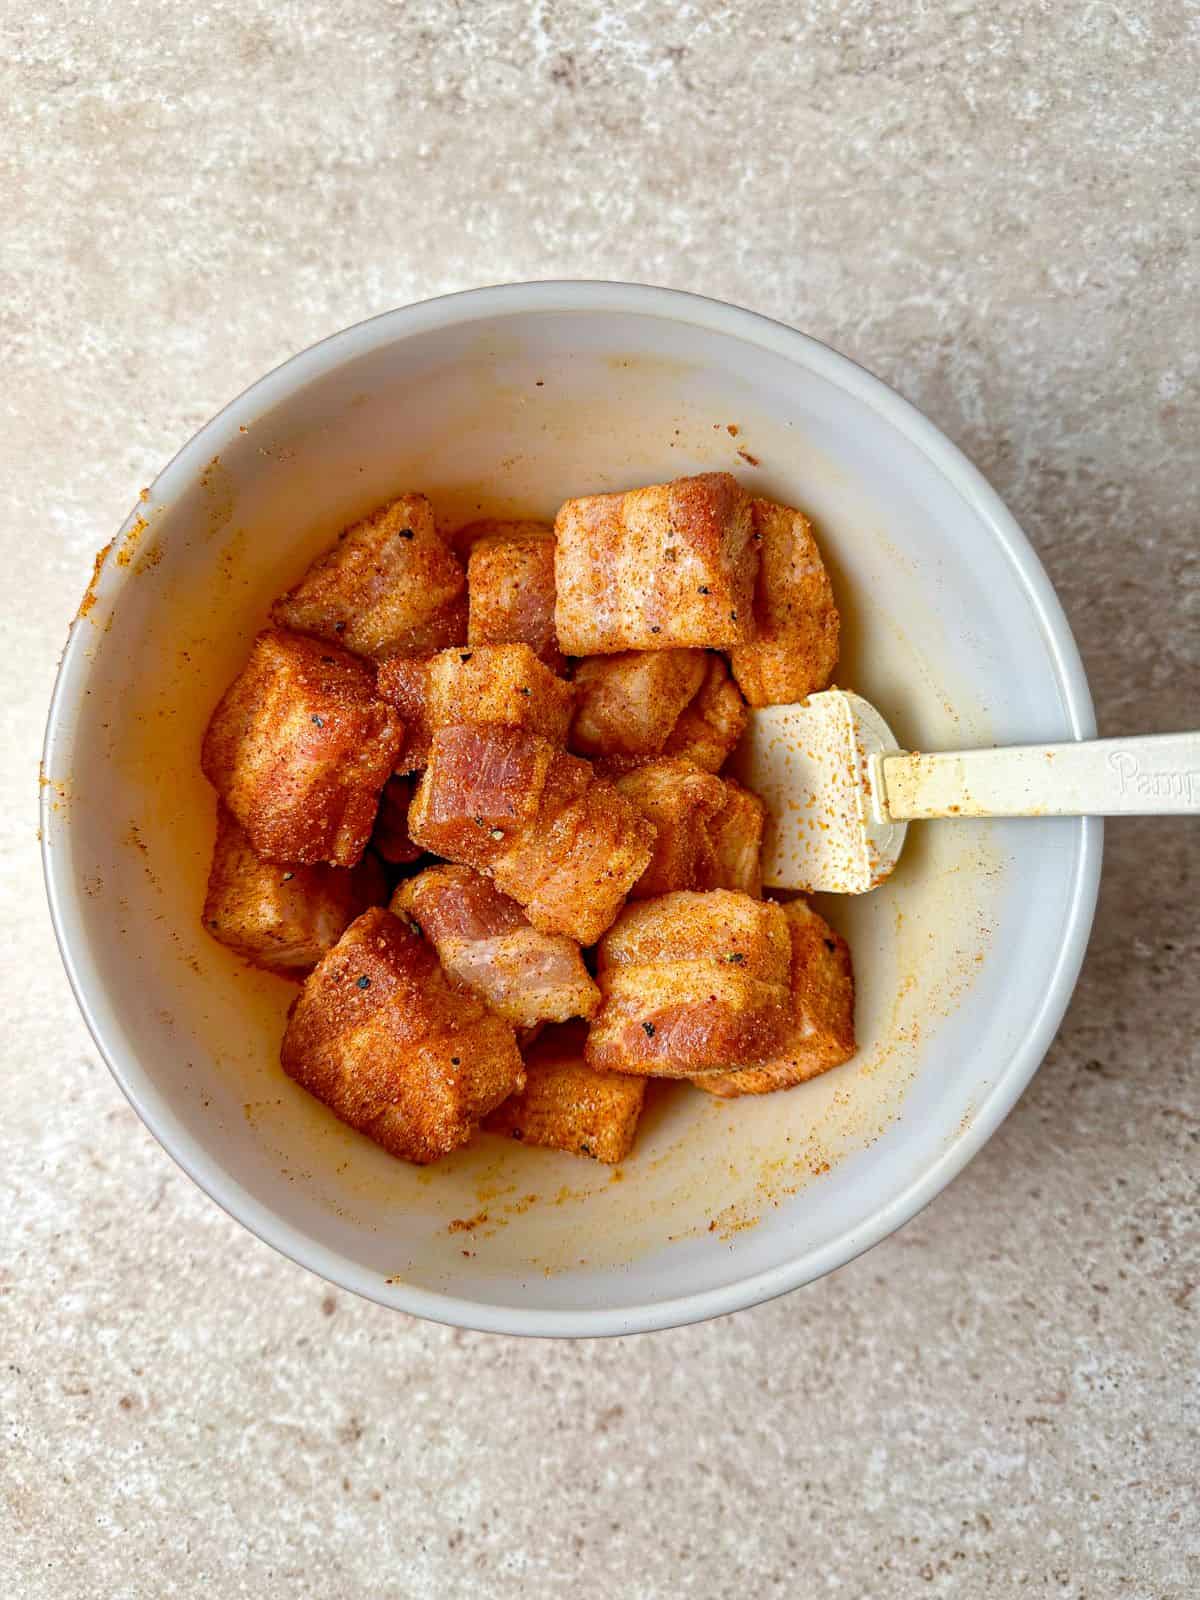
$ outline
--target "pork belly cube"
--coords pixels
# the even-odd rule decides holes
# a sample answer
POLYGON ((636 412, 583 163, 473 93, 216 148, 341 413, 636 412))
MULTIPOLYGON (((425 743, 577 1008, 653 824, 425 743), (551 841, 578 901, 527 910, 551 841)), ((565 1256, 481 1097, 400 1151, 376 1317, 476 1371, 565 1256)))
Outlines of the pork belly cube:
POLYGON ((416 1163, 429 1163, 470 1141, 484 1116, 524 1085, 525 1073, 512 1027, 441 970, 434 948, 405 921, 378 907, 357 918, 307 979, 290 1014, 280 1053, 284 1071, 343 1120, 397 1156, 416 1163))
POLYGON ((553 674, 525 643, 452 649, 421 658, 392 657, 379 666, 378 693, 398 709, 408 730, 397 768, 401 772, 418 771, 427 764, 433 731, 441 726, 491 724, 525 729, 560 745, 565 742, 574 703, 573 687, 553 674))
POLYGON ((708 653, 704 678, 696 694, 681 713, 663 747, 662 754, 685 758, 708 772, 718 772, 738 744, 745 730, 748 718, 746 705, 723 657, 708 653))
POLYGON ((556 629, 560 647, 569 655, 581 656, 676 647, 725 647, 746 643, 753 635, 752 605, 758 561, 748 497, 731 474, 710 473, 623 493, 590 496, 565 502, 556 519, 556 629))
POLYGON ((456 642, 465 623, 465 607, 460 600, 465 584, 464 568, 435 530, 432 507, 423 495, 402 495, 344 530, 335 545, 316 560, 301 580, 272 606, 272 620, 283 627, 337 642, 355 653, 379 660, 393 653, 418 654, 456 642))
POLYGON ((754 638, 731 651, 732 672, 751 706, 798 702, 828 684, 838 660, 840 621, 829 578, 807 518, 796 509, 757 499, 752 504, 753 523, 760 545, 760 563, 754 602, 754 638))
POLYGON ((714 882, 701 882, 702 876, 711 878, 710 862, 713 853, 708 826, 726 804, 725 781, 677 758, 663 758, 646 763, 616 780, 616 786, 657 829, 652 860, 629 894, 631 899, 651 898, 678 890, 717 887, 714 882))
POLYGON ((226 691, 213 714, 204 737, 200 764, 207 778, 245 830, 256 853, 268 861, 350 867, 359 861, 371 833, 381 790, 394 765, 405 731, 396 711, 377 697, 372 667, 332 644, 271 628, 257 635, 247 665, 226 691))
POLYGON ((484 1120, 483 1129, 531 1144, 586 1156, 612 1165, 623 1161, 631 1150, 645 1097, 646 1081, 643 1077, 591 1070, 584 1062, 583 1047, 586 1031, 579 1023, 548 1029, 525 1053, 526 1085, 484 1120))
POLYGON ((761 855, 766 809, 759 797, 730 778, 717 779, 723 786, 722 805, 706 822, 707 847, 699 857, 695 887, 701 889, 724 889, 735 890, 759 900, 762 894, 761 855))
POLYGON ((565 658, 558 645, 554 622, 555 598, 555 542, 552 528, 542 523, 488 521, 463 530, 459 537, 469 550, 467 565, 469 609, 468 642, 474 644, 527 643, 546 666, 556 673, 565 668, 565 658))
POLYGON ((565 1022, 569 1017, 592 1017, 599 1003, 599 991, 583 963, 579 946, 565 936, 542 933, 531 925, 520 906, 485 876, 464 865, 433 865, 398 887, 390 905, 395 914, 407 914, 433 943, 445 971, 474 990, 496 1013, 523 1031, 545 1022, 565 1022))
POLYGON ((432 853, 481 870, 489 869, 536 816, 556 750, 548 741, 519 730, 467 724, 440 728, 433 734, 428 764, 417 786, 409 811, 409 832, 414 841, 432 853))
POLYGON ((448 542, 463 561, 467 563, 475 547, 488 538, 533 539, 553 539, 553 524, 534 519, 511 519, 488 517, 477 519, 459 527, 448 536, 448 542))
POLYGON ((631 899, 648 898, 681 890, 731 889, 761 899, 761 846, 766 810, 759 798, 732 780, 703 771, 689 761, 664 756, 616 779, 616 785, 655 826, 657 833, 652 861, 629 895, 631 899))
POLYGON ((577 664, 574 676, 576 705, 569 743, 576 753, 603 760, 606 768, 615 772, 651 759, 662 751, 679 717, 703 684, 708 658, 703 651, 676 649, 651 652, 628 652, 588 658, 577 664))
POLYGON ((496 885, 522 904, 532 924, 545 932, 563 934, 585 946, 593 944, 615 920, 631 889, 650 862, 655 829, 608 780, 595 774, 585 760, 556 752, 535 820, 490 867, 496 885))
POLYGON ((428 719, 432 728, 457 724, 491 724, 527 730, 559 745, 565 745, 574 703, 573 687, 553 673, 540 661, 528 643, 513 643, 445 650, 432 658, 429 668, 428 719))
POLYGON ((408 835, 408 817, 412 793, 412 782, 404 776, 393 776, 384 787, 371 840, 373 848, 385 861, 397 866, 411 864, 425 853, 408 835))
POLYGON ((396 709, 404 724, 406 736, 394 769, 400 774, 418 772, 427 764, 432 731, 429 718, 430 668, 433 655, 391 657, 381 663, 377 675, 377 694, 396 709))
POLYGON ((784 905, 791 943, 791 1023, 785 1042, 778 1052, 763 1064, 697 1079, 701 1088, 721 1097, 728 1098, 789 1088, 850 1059, 856 1050, 854 1023, 854 983, 851 958, 847 943, 801 898, 784 905))
POLYGON ((654 829, 611 784, 595 775, 588 762, 566 754, 538 736, 497 726, 460 725, 436 730, 427 767, 410 808, 409 830, 415 841, 434 853, 490 873, 497 886, 522 906, 531 923, 543 932, 563 934, 581 944, 591 944, 614 920, 629 890, 650 861, 654 829))
POLYGON ((783 1043, 788 1031, 790 944, 787 919, 781 907, 730 891, 717 890, 704 893, 683 891, 629 905, 598 947, 598 979, 603 1001, 586 1040, 585 1057, 591 1067, 649 1076, 690 1077, 729 1069, 730 1064, 769 1061, 783 1043))
POLYGON ((252 963, 283 976, 298 978, 313 967, 362 911, 386 899, 386 881, 377 858, 368 852, 354 869, 341 869, 322 864, 289 866, 265 862, 254 853, 244 830, 225 806, 218 804, 217 830, 202 919, 210 935, 252 963))

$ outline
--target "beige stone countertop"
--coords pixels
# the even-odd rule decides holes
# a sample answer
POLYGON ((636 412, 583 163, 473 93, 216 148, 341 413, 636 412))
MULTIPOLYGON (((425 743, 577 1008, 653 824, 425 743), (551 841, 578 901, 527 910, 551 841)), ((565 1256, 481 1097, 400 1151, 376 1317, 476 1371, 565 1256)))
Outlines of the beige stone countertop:
POLYGON ((1200 722, 1198 11, 1192 1, 809 0, 742 5, 564 0, 256 0, 31 7, 2 0, 0 176, 4 627, 0 1188, 0 1595, 15 1600, 407 1596, 993 1596, 1182 1600, 1200 1592, 1198 832, 1187 820, 1111 824, 1098 920, 1076 997, 1044 1066, 1002 1129, 959 1180, 899 1235, 810 1289, 717 1323, 613 1342, 534 1343, 432 1327, 331 1290, 254 1239, 192 1186, 129 1110, 78 1019, 49 930, 35 845, 37 755, 57 657, 94 555, 168 456, 232 395, 297 349, 370 313, 453 288, 534 277, 587 275, 665 283, 744 303, 805 329, 865 363, 924 409, 987 472, 1037 546, 1078 633, 1104 732, 1177 729, 1200 722))

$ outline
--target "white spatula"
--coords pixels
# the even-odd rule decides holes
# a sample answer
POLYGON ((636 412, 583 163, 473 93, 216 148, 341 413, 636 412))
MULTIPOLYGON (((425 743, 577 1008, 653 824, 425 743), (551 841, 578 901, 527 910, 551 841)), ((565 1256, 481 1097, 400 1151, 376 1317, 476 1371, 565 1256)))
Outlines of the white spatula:
POLYGON ((854 693, 830 690, 811 695, 804 703, 754 709, 735 764, 739 778, 765 800, 768 816, 763 855, 764 883, 770 887, 859 894, 878 886, 896 866, 911 819, 1200 813, 1200 732, 930 754, 904 753, 878 710, 854 693))

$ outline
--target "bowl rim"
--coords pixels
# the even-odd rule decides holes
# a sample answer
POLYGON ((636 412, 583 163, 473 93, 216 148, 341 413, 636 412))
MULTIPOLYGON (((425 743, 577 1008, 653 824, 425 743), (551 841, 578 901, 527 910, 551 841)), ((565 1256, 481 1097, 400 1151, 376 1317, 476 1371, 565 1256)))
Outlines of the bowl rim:
MULTIPOLYGON (((138 1060, 105 1039, 81 966, 78 891, 69 871, 69 854, 54 843, 70 826, 52 807, 52 790, 43 782, 40 795, 41 855, 52 926, 71 989, 97 1048, 132 1107, 170 1156, 221 1208, 284 1256, 349 1292, 429 1320, 482 1332, 558 1337, 632 1334, 688 1324, 750 1307, 800 1287, 847 1263, 909 1221, 950 1183, 994 1133, 1038 1068, 1070 1000, 1090 935, 1100 876, 1103 830, 1100 818, 1079 819, 1063 940, 1036 1011, 965 1128, 948 1138, 941 1151, 865 1222, 794 1258, 711 1289, 622 1308, 547 1310, 470 1299, 384 1279, 297 1230, 233 1179, 167 1109, 145 1104, 153 1092, 138 1060)), ((724 334, 808 367, 870 406, 931 460, 972 508, 1005 553, 1028 598, 1052 659, 1056 683, 1074 739, 1095 737, 1094 708, 1078 648, 1057 594, 1024 532, 980 471, 921 411, 865 368, 812 336, 754 311, 690 292, 644 284, 597 280, 538 280, 457 291, 384 312, 325 337, 257 379, 196 432, 156 476, 149 503, 169 503, 236 439, 250 407, 257 416, 338 366, 389 343, 486 318, 565 311, 648 316, 724 334)), ((73 626, 60 662, 46 722, 42 772, 53 773, 60 744, 70 738, 90 667, 82 628, 73 626)), ((96 586, 106 600, 114 600, 129 575, 109 561, 96 586)), ((139 500, 118 532, 124 533, 147 507, 139 500)))

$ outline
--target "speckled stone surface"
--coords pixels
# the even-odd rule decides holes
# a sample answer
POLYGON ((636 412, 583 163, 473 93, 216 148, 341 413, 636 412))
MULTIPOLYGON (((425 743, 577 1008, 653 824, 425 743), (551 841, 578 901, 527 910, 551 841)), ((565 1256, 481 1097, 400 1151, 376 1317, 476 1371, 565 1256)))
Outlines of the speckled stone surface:
POLYGON ((1079 635, 1105 732, 1179 728, 1200 721, 1197 78, 1200 14, 1187 0, 1121 3, 598 4, 256 0, 31 8, 0 5, 3 426, 0 432, 4 607, 0 1292, 0 1594, 29 1600, 185 1596, 575 1596, 617 1587, 630 1597, 1012 1595, 1181 1600, 1200 1591, 1197 953, 1197 829, 1183 822, 1112 825, 1096 932, 1075 1001, 1043 1070, 999 1134, 959 1181, 900 1235, 812 1289, 717 1324, 614 1343, 537 1345, 426 1326, 334 1292, 258 1243, 195 1190, 128 1110, 77 1019, 43 910, 34 840, 36 758, 56 657, 91 561, 143 484, 199 424, 262 371, 329 331, 397 303, 484 282, 564 274, 659 281, 743 302, 807 329, 872 367, 925 409, 989 474, 1038 546, 1079 635))

